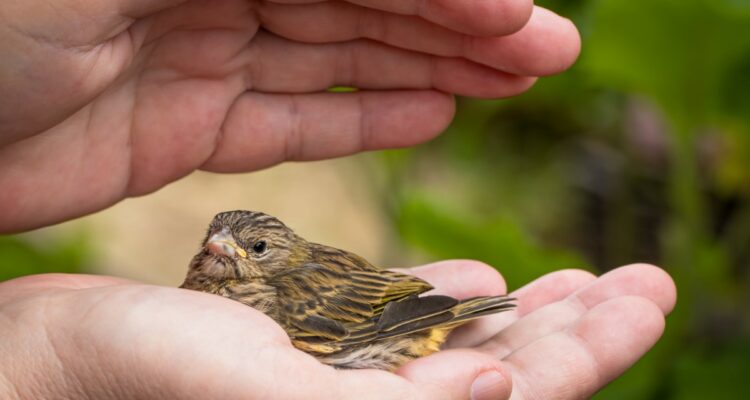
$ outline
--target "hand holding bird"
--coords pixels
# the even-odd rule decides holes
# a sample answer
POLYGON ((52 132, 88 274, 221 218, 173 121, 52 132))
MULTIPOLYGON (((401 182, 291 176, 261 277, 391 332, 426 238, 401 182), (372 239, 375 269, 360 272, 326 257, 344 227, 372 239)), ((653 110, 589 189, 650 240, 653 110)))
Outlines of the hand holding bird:
MULTIPOLYGON (((664 327, 664 315, 670 312, 675 302, 675 285, 663 270, 651 266, 631 265, 614 270, 598 278, 579 270, 561 270, 542 277, 511 293, 520 302, 514 310, 485 317, 455 330, 441 352, 410 362, 392 373, 374 369, 334 370, 293 347, 285 333, 273 320, 254 309, 222 297, 189 290, 147 285, 114 277, 58 274, 33 276, 0 283, 0 352, 13 364, 0 364, 0 394, 4 378, 17 384, 20 398, 79 396, 128 398, 317 399, 352 399, 391 398, 465 400, 471 390, 476 399, 586 399, 632 365, 657 341, 664 327), (499 379, 487 381, 487 373, 499 379)), ((435 284, 437 293, 459 298, 505 293, 503 279, 493 268, 473 261, 449 261, 410 269, 408 273, 435 284)))
POLYGON ((477 297, 459 301, 449 296, 435 295, 418 297, 433 287, 415 276, 385 270, 379 270, 361 257, 346 251, 306 241, 276 218, 259 212, 245 211, 231 211, 218 214, 212 221, 200 252, 193 258, 185 281, 181 287, 216 294, 235 300, 264 312, 284 328, 297 348, 311 354, 323 362, 339 368, 374 368, 392 370, 415 358, 437 352, 451 330, 475 318, 511 309, 513 299, 505 296, 477 297))

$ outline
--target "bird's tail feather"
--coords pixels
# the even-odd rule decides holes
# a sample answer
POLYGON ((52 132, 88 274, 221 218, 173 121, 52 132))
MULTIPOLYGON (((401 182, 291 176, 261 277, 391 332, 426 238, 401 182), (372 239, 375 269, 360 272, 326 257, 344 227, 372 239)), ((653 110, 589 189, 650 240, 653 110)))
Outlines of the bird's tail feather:
POLYGON ((349 337, 339 342, 339 344, 354 344, 409 334, 434 328, 443 328, 449 330, 469 321, 480 317, 508 310, 515 307, 514 298, 503 296, 490 296, 470 298, 462 301, 458 301, 450 297, 433 295, 435 296, 412 297, 402 301, 389 303, 378 321, 366 323, 359 329, 354 329, 349 337))
POLYGON ((455 316, 447 325, 458 325, 480 317, 508 310, 514 308, 516 299, 506 296, 494 296, 490 297, 477 297, 464 300, 452 308, 452 310, 455 316))

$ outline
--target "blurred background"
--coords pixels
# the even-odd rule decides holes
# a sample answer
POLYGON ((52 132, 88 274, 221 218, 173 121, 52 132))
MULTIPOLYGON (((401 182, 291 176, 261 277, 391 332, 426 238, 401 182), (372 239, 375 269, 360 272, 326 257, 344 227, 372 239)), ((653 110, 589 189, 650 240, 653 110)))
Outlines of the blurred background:
POLYGON ((575 20, 582 32, 585 44, 579 64, 561 76, 543 79, 528 93, 513 99, 494 101, 459 99, 459 111, 453 126, 437 140, 414 149, 376 153, 323 162, 284 165, 252 174, 230 176, 196 173, 150 196, 128 200, 96 215, 22 235, 0 237, 0 280, 47 271, 104 273, 172 286, 180 284, 191 256, 196 252, 210 218, 218 211, 237 208, 261 210, 276 215, 309 239, 352 250, 383 266, 405 266, 447 258, 471 258, 485 261, 502 271, 512 289, 553 270, 575 267, 601 273, 621 265, 643 260, 663 266, 677 280, 680 299, 661 343, 629 372, 595 397, 599 399, 739 399, 750 393, 750 189, 750 0, 551 0, 537 2, 575 20))

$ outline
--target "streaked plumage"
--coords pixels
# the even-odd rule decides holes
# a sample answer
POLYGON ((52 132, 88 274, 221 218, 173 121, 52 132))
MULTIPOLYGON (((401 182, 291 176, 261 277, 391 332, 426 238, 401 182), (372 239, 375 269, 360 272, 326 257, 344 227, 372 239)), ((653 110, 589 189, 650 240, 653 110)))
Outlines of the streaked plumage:
POLYGON ((475 298, 459 301, 450 297, 434 295, 418 296, 433 287, 417 277, 392 271, 377 269, 361 257, 349 252, 306 241, 274 217, 259 212, 231 211, 219 214, 211 222, 201 250, 193 259, 182 287, 216 294, 242 302, 267 314, 284 328, 297 348, 311 354, 323 362, 339 368, 375 368, 391 370, 412 359, 438 351, 450 330, 471 319, 513 308, 512 299, 504 296, 475 298))

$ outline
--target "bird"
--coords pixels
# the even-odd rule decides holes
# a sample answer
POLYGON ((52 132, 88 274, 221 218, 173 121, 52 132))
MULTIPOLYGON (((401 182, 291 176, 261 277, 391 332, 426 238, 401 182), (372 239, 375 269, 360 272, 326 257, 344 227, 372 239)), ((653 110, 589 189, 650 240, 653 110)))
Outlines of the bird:
POLYGON ((265 313, 284 329, 295 347, 338 369, 359 369, 370 368, 392 371, 409 361, 439 351, 451 330, 473 319, 512 309, 515 299, 507 296, 485 296, 459 300, 449 296, 422 294, 434 288, 429 283, 415 276, 374 266, 362 257, 351 252, 307 241, 275 217, 256 211, 236 210, 219 213, 211 221, 198 253, 190 261, 187 274, 181 288, 216 294, 239 302, 265 313))

